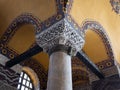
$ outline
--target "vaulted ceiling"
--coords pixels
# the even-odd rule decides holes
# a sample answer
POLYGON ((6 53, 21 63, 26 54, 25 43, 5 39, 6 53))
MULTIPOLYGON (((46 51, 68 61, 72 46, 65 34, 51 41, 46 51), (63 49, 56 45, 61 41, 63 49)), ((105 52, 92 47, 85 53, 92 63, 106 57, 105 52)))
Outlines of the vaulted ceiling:
MULTIPOLYGON (((120 47, 119 49, 120 43, 120 34, 119 36, 120 30, 119 26, 120 20, 120 16, 114 11, 112 6, 109 0, 83 0, 73 0, 72 3, 71 9, 69 14, 72 18, 78 25, 81 29, 85 31, 85 44, 83 50, 95 64, 97 64, 102 70, 101 65, 104 64, 104 61, 109 62, 112 60, 116 60, 120 63, 120 47)), ((16 0, 0 0, 0 13, 1 11, 0 18, 0 38, 1 36, 0 42, 2 48, 2 45, 5 39, 6 39, 4 50, 1 48, 1 49, 1 53, 7 56, 8 54, 5 53, 5 50, 8 49, 15 53, 20 54, 29 49, 35 42, 35 29, 33 25, 29 24, 25 24, 21 27, 17 28, 19 27, 14 28, 14 32, 6 34, 6 32, 10 32, 10 28, 12 24, 11 24, 13 20, 20 15, 25 13, 29 13, 36 17, 42 22, 46 20, 51 17, 57 13, 58 5, 57 3, 56 5, 56 0, 33 0, 35 1, 29 0, 22 0, 24 1, 16 0), (7 35, 11 37, 7 38, 7 35)), ((46 53, 42 52, 32 57, 32 59, 36 61, 44 67, 46 71, 48 70, 49 58, 49 57, 46 53)), ((81 66, 76 66, 76 64, 72 66, 76 67, 81 68, 81 66)), ((12 58, 16 57, 14 55, 10 57, 12 58)))

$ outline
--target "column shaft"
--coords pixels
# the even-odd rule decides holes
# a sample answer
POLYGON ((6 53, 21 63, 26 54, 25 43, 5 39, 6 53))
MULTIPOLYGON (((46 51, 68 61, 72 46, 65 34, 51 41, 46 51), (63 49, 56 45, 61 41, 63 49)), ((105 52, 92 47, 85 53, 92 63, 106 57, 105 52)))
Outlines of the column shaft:
POLYGON ((72 90, 72 78, 71 63, 71 56, 63 52, 53 52, 55 53, 51 54, 49 64, 48 80, 47 86, 47 90, 72 90))

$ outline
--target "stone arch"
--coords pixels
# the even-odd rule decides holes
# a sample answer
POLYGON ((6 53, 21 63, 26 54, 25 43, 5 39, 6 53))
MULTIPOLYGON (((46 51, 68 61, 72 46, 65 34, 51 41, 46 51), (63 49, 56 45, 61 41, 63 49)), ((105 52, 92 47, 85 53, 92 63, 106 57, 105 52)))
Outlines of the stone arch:
POLYGON ((35 29, 35 33, 36 33, 40 32, 41 28, 41 24, 39 19, 30 13, 24 13, 20 15, 11 22, 13 23, 10 24, 5 32, 1 38, 1 42, 4 44, 7 44, 12 37, 19 28, 26 24, 32 24, 33 25, 35 29))
POLYGON ((103 42, 106 50, 107 52, 107 54, 112 64, 113 65, 114 65, 114 61, 115 59, 113 51, 110 40, 106 32, 105 31, 105 30, 100 23, 99 23, 95 21, 86 21, 86 23, 85 21, 82 27, 82 28, 86 34, 86 32, 89 28, 90 29, 92 30, 99 35, 103 42))
MULTIPOLYGON (((97 35, 101 38, 106 50, 106 54, 108 55, 108 60, 107 60, 100 62, 96 63, 97 66, 101 69, 105 76, 106 77, 108 77, 118 75, 119 77, 119 71, 117 66, 116 63, 115 59, 114 54, 110 40, 106 32, 105 31, 105 30, 99 22, 93 21, 85 21, 82 27, 82 29, 84 32, 85 34, 88 29, 89 29, 93 31, 97 34, 99 34, 97 35), (100 67, 103 66, 102 68, 100 67)), ((90 83, 91 82, 99 79, 94 75, 94 74, 90 72, 89 75, 90 79, 90 83)))
POLYGON ((107 50, 107 52, 111 60, 115 60, 114 54, 113 51, 110 40, 106 32, 105 31, 105 30, 100 23, 99 23, 95 21, 86 21, 83 25, 82 29, 86 32, 89 28, 90 29, 97 33, 102 39, 105 46, 107 50))
POLYGON ((33 26, 34 30, 35 30, 35 34, 40 32, 41 30, 41 23, 39 19, 35 16, 30 13, 24 13, 20 15, 14 19, 5 31, 1 38, 0 39, 0 46, 1 52, 2 54, 7 56, 8 57, 12 59, 13 58, 18 55, 18 54, 9 47, 8 44, 12 38, 16 33, 18 30, 19 32, 19 28, 20 28, 24 25, 31 24, 29 25, 33 26))

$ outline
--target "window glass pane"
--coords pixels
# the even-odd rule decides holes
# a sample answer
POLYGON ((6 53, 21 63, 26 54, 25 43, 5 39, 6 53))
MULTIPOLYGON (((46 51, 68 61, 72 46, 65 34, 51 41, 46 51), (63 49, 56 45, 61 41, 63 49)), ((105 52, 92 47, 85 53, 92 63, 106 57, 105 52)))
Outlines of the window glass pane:
POLYGON ((30 88, 32 88, 32 84, 30 82, 30 88))
POLYGON ((27 79, 27 75, 25 74, 24 73, 24 78, 27 79))
POLYGON ((31 82, 27 81, 26 86, 29 86, 29 83, 31 82))
POLYGON ((30 78, 28 76, 28 81, 30 81, 30 78))
POLYGON ((25 88, 25 90, 28 90, 28 88, 25 88))
POLYGON ((24 90, 26 88, 23 86, 22 85, 21 90, 24 90))
POLYGON ((17 88, 18 89, 20 89, 20 83, 17 88))
POLYGON ((23 72, 22 71, 20 76, 22 77, 23 76, 23 72))
POLYGON ((23 80, 22 84, 23 82, 23 86, 24 84, 25 86, 26 80, 23 80))
POLYGON ((21 83, 21 76, 19 79, 19 83, 21 83))

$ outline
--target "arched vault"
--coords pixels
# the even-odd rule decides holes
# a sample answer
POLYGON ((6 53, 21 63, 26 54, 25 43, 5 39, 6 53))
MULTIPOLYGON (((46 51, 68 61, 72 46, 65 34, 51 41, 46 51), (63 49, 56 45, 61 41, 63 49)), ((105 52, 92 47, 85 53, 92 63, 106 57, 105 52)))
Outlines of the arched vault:
POLYGON ((100 69, 104 69, 110 67, 114 65, 114 61, 115 59, 113 51, 111 44, 111 42, 107 34, 101 24, 95 21, 85 21, 82 27, 83 31, 84 29, 85 35, 85 42, 86 42, 84 47, 83 49, 88 56, 89 56, 92 61, 93 59, 93 62, 97 64, 100 69))

